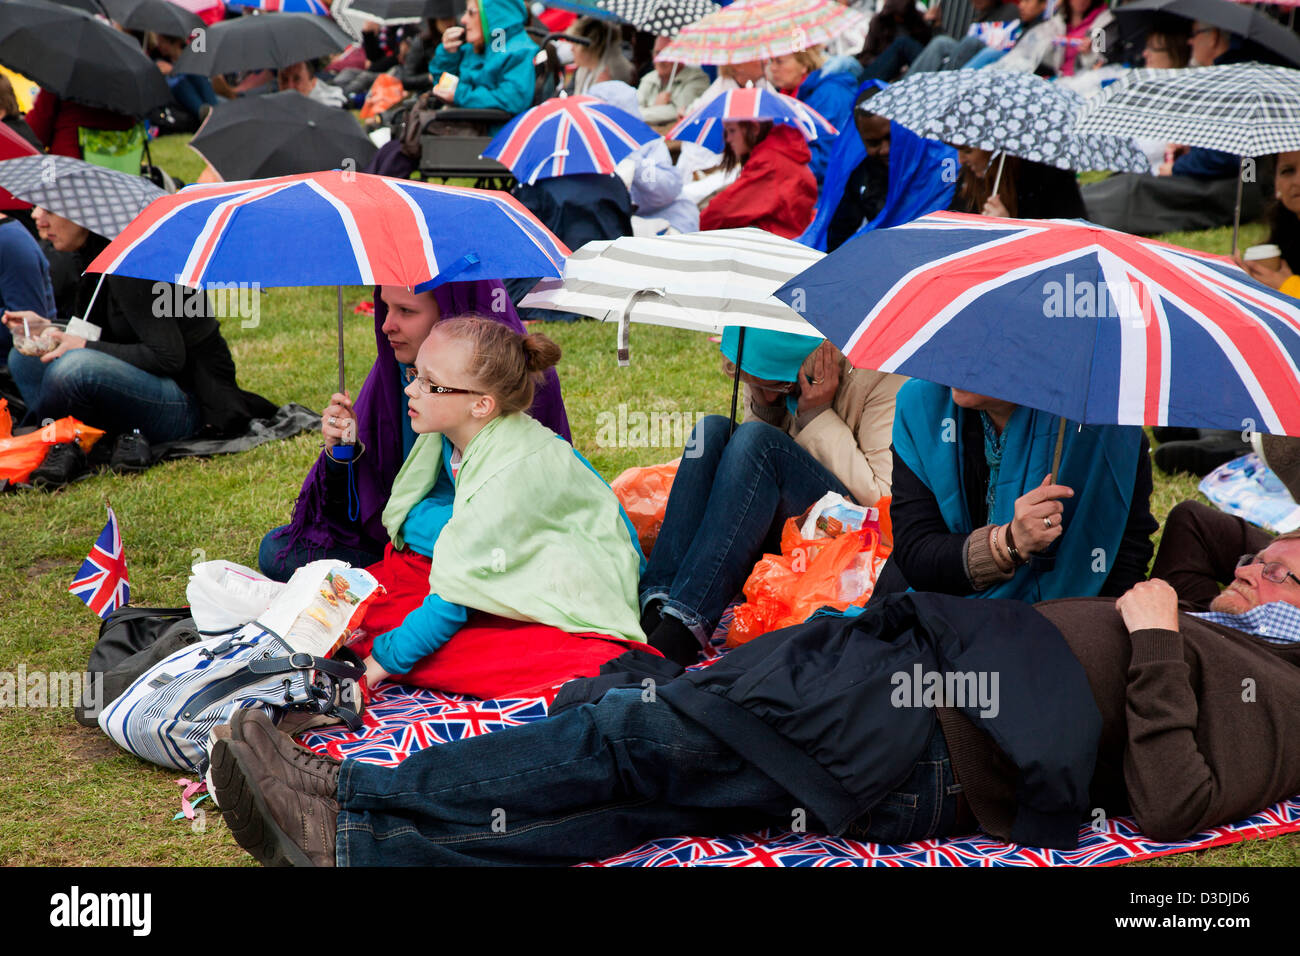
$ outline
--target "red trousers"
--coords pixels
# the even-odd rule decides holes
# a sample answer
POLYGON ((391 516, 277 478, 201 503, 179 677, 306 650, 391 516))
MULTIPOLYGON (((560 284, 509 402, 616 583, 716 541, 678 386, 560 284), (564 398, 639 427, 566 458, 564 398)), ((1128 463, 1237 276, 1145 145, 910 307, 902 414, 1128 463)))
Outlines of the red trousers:
MULTIPOLYGON (((598 674, 600 665, 634 647, 660 657, 657 651, 647 645, 596 633, 573 634, 548 625, 511 620, 481 612, 471 612, 468 622, 441 648, 419 661, 410 672, 393 678, 404 684, 487 699, 538 694, 568 680, 598 674)), ((382 561, 367 569, 387 591, 369 606, 363 622, 367 635, 379 635, 398 627, 429 593, 430 559, 409 550, 397 552, 389 543, 382 561)), ((350 646, 362 658, 369 654, 374 638, 365 636, 350 646)))

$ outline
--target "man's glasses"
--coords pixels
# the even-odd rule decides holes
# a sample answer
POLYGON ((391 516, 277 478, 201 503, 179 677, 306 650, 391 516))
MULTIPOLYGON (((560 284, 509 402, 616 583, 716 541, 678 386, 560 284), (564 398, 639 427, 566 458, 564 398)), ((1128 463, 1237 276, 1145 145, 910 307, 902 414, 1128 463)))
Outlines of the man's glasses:
POLYGON ((1262 562, 1257 554, 1247 554, 1241 556, 1236 564, 1238 568, 1259 563, 1263 563, 1262 577, 1266 580, 1276 584, 1283 584, 1289 579, 1300 585, 1300 579, 1283 564, 1275 562, 1262 562))
POLYGON ((479 391, 446 386, 435 383, 424 377, 415 377, 413 380, 420 391, 426 394, 484 394, 479 391))

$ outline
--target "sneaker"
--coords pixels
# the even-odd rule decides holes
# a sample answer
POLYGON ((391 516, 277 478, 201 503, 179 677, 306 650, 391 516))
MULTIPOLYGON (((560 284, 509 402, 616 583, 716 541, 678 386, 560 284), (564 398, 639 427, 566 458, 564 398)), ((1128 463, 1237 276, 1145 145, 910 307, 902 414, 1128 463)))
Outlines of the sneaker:
POLYGON ((117 473, 138 472, 146 470, 152 463, 152 454, 149 444, 137 429, 132 432, 119 435, 114 445, 109 464, 110 470, 117 473))
POLYGON ((31 473, 29 481, 34 487, 46 490, 56 490, 87 475, 89 471, 86 456, 75 442, 55 444, 49 449, 43 462, 31 473))

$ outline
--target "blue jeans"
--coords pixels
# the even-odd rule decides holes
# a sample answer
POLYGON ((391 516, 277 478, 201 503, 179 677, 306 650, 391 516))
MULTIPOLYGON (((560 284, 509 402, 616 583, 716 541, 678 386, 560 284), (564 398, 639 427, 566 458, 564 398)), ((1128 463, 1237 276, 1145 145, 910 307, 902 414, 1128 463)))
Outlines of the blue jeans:
POLYGON ((166 77, 173 97, 178 104, 197 118, 202 105, 206 104, 215 107, 219 101, 208 77, 192 74, 177 74, 166 77))
POLYGON ((957 69, 979 53, 987 49, 986 43, 976 37, 966 37, 960 40, 945 36, 936 36, 912 62, 910 72, 928 72, 957 69))
POLYGON ((1006 55, 1006 50, 995 49, 991 47, 986 47, 985 49, 977 53, 964 64, 963 68, 968 69, 980 69, 996 62, 1006 55))
MULTIPOLYGON (((644 701, 640 689, 610 690, 598 704, 587 704, 542 721, 423 749, 392 769, 346 760, 340 773, 336 858, 338 865, 562 865, 607 857, 664 836, 740 832, 765 826, 791 826, 798 800, 699 725, 660 700, 644 701)), ((937 724, 909 779, 854 825, 852 836, 878 843, 903 843, 952 832, 959 788, 953 779, 945 743, 937 724)))
POLYGON ((904 67, 908 66, 925 48, 921 43, 909 35, 904 34, 897 37, 875 58, 866 66, 861 79, 876 79, 891 82, 900 75, 904 67))
POLYGON ((849 492, 835 476, 785 432, 761 422, 744 422, 728 440, 729 420, 723 416, 708 416, 697 423, 671 490, 664 522, 639 585, 642 608, 651 600, 662 600, 662 611, 681 619, 704 644, 712 633, 726 607, 741 588, 764 550, 778 551, 781 527, 786 519, 800 514, 829 490, 848 496, 849 492))
POLYGON ((261 572, 269 578, 276 581, 287 582, 297 569, 315 560, 330 559, 343 561, 355 567, 365 568, 382 560, 383 555, 341 546, 322 551, 305 542, 276 537, 287 525, 273 529, 264 536, 259 547, 258 562, 261 572), (287 545, 289 549, 283 558, 276 557, 287 545))
POLYGON ((71 415, 112 435, 138 430, 152 444, 177 440, 196 434, 202 422, 197 401, 172 379, 153 375, 113 356, 88 348, 73 349, 47 364, 11 349, 8 359, 10 372, 29 410, 28 419, 34 423, 71 415))

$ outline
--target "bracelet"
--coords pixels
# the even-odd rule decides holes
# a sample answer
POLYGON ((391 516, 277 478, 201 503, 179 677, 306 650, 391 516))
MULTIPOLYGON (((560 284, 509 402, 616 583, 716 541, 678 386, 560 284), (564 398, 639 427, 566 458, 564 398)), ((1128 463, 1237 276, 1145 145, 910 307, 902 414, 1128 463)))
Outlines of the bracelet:
POLYGON ((1000 531, 1000 526, 993 525, 992 532, 992 543, 991 550, 993 559, 999 570, 1005 572, 1009 570, 1014 570, 1014 560, 1010 569, 1003 566, 1002 560, 1002 556, 999 550, 998 536, 1000 531))
POLYGON ((1015 545, 1012 533, 1012 524, 1010 521, 1007 526, 1006 546, 1015 566, 1021 566, 1028 563, 1029 559, 1026 557, 1022 557, 1015 545))

